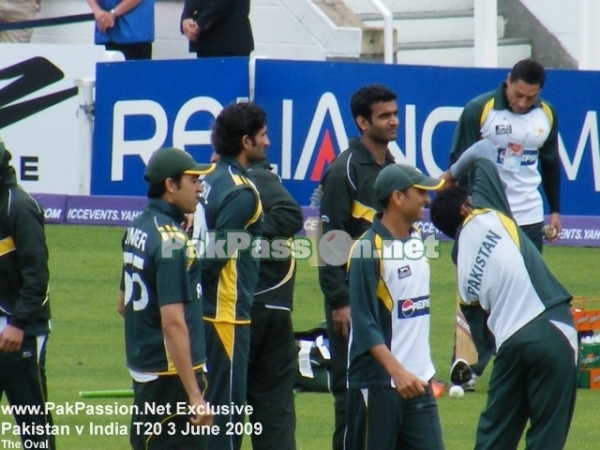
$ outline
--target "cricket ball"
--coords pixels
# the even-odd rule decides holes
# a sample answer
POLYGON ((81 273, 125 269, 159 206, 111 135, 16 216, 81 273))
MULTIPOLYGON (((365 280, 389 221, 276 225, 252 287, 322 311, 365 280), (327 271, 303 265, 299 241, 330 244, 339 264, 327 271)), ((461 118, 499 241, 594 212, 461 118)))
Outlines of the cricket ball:
POLYGON ((464 395, 464 391, 462 387, 457 385, 455 385, 451 387, 449 391, 449 396, 452 398, 462 398, 464 395))
POLYGON ((542 232, 545 239, 549 240, 554 239, 557 235, 557 231, 555 228, 548 224, 549 225, 545 225, 542 229, 542 232))

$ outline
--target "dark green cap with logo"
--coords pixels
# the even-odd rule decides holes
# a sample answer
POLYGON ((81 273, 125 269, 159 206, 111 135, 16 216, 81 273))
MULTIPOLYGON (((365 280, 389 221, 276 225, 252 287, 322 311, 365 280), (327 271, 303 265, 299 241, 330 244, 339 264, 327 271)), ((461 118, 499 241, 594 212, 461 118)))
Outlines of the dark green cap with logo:
POLYGON ((385 167, 379 174, 376 179, 374 186, 378 200, 384 200, 390 196, 394 191, 401 191, 412 186, 422 189, 429 190, 437 190, 444 184, 444 180, 435 178, 429 177, 424 174, 418 169, 410 165, 404 164, 392 164, 385 167))
POLYGON ((213 171, 216 165, 212 164, 200 164, 195 161, 190 154, 182 150, 174 148, 161 148, 153 153, 145 170, 144 179, 149 185, 157 184, 167 179, 182 174, 199 175, 197 176, 205 175, 213 171))

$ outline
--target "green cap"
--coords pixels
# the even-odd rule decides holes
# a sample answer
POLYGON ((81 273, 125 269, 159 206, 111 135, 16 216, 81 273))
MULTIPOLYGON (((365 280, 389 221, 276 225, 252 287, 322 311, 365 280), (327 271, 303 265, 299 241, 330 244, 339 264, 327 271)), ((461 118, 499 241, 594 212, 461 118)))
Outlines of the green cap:
POLYGON ((378 200, 383 200, 389 197, 395 191, 400 191, 413 186, 417 188, 428 190, 435 190, 440 188, 443 184, 444 180, 426 176, 418 169, 410 165, 404 164, 392 164, 385 167, 379 174, 376 179, 374 186, 378 200))
POLYGON ((204 175, 214 171, 215 165, 211 164, 199 164, 186 152, 182 150, 174 148, 161 148, 153 153, 146 168, 144 176, 145 181, 150 185, 162 182, 168 178, 174 177, 180 174, 200 175, 204 175))

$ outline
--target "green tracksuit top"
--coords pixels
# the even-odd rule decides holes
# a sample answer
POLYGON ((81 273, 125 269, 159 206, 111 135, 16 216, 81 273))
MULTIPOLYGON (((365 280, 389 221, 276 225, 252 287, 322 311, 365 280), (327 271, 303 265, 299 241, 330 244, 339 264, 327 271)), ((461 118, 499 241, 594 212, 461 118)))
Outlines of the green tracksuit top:
POLYGON ((222 157, 213 172, 207 176, 203 182, 204 188, 205 215, 208 232, 208 241, 207 248, 216 245, 217 251, 208 250, 206 256, 202 258, 202 283, 204 295, 204 319, 210 321, 237 324, 249 323, 251 307, 258 279, 259 261, 251 256, 250 250, 239 250, 230 255, 227 246, 223 244, 229 233, 247 233, 250 241, 260 237, 262 228, 262 206, 258 192, 247 171, 234 158, 222 157), (228 256, 220 254, 223 250, 228 256))
POLYGON ((483 94, 468 102, 459 119, 454 135, 449 162, 454 163, 466 149, 481 139, 487 139, 497 147, 496 163, 500 169, 500 176, 506 185, 507 196, 513 215, 519 226, 543 222, 543 202, 538 187, 542 183, 548 202, 551 213, 560 212, 560 159, 558 153, 558 117, 552 105, 539 98, 526 113, 520 114, 513 113, 506 97, 506 83, 500 83, 497 89, 483 94), (509 148, 522 153, 519 170, 506 170, 503 166, 505 156, 509 148))
POLYGON ((202 294, 200 282, 200 264, 193 256, 192 245, 181 226, 184 220, 183 212, 172 204, 159 199, 151 199, 145 209, 128 227, 122 240, 123 256, 123 267, 121 285, 125 301, 125 337, 127 364, 135 379, 135 373, 147 373, 155 375, 173 375, 177 373, 166 349, 162 328, 160 308, 168 304, 183 303, 186 324, 188 328, 192 363, 195 369, 200 368, 206 360, 205 351, 204 325, 202 318, 202 294))
POLYGON ((0 316, 8 316, 8 324, 23 330, 26 335, 41 335, 49 333, 50 310, 48 292, 49 275, 48 264, 48 251, 45 239, 43 212, 38 203, 17 184, 14 168, 8 167, 0 177, 0 316))
MULTIPOLYGON (((392 155, 388 151, 384 165, 378 165, 374 157, 358 138, 351 138, 349 142, 349 148, 338 156, 330 165, 321 182, 323 189, 323 194, 320 210, 323 234, 333 230, 342 230, 346 232, 353 238, 358 238, 370 227, 376 212, 380 209, 375 191, 373 186, 378 174, 386 165, 394 163, 392 155)), ((345 281, 346 273, 346 266, 337 266, 325 265, 318 268, 320 285, 326 301, 334 310, 349 305, 348 287, 345 281)))
POLYGON ((572 297, 549 270, 536 248, 514 221, 497 168, 492 161, 485 159, 476 159, 472 171, 474 183, 472 196, 473 212, 466 218, 457 235, 453 255, 457 268, 458 287, 461 301, 466 304, 478 303, 490 313, 488 325, 495 337, 498 348, 517 331, 547 309, 563 302, 569 302, 572 297))
MULTIPOLYGON (((263 161, 253 164, 248 171, 258 190, 263 208, 263 223, 261 236, 267 240, 280 239, 291 239, 302 229, 303 225, 302 211, 300 206, 282 184, 280 178, 271 171, 269 161, 263 161)), ((269 257, 260 261, 259 275, 255 294, 254 301, 272 306, 283 307, 291 310, 293 306, 293 293, 296 265, 293 257, 278 259, 269 257)))

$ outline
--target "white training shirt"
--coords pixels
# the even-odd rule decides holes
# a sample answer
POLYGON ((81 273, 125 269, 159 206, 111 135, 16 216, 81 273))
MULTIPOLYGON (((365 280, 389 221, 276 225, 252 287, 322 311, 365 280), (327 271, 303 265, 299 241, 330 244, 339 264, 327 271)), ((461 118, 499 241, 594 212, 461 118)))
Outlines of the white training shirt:
POLYGON ((542 198, 538 188, 541 182, 541 176, 538 169, 539 148, 543 146, 549 135, 552 125, 550 118, 544 108, 538 107, 525 114, 515 114, 508 110, 490 110, 481 127, 482 138, 490 140, 498 149, 496 163, 499 168, 499 173, 502 180, 506 185, 506 193, 514 217, 519 226, 543 222, 544 215, 542 198), (517 173, 501 168, 506 150, 511 144, 516 144, 523 152, 520 169, 517 173))
POLYGON ((517 331, 544 311, 546 307, 534 288, 518 243, 519 239, 515 222, 499 211, 484 208, 468 218, 459 236, 457 270, 459 293, 462 301, 467 304, 479 302, 482 308, 490 312, 488 327, 495 337, 497 348, 517 331))

